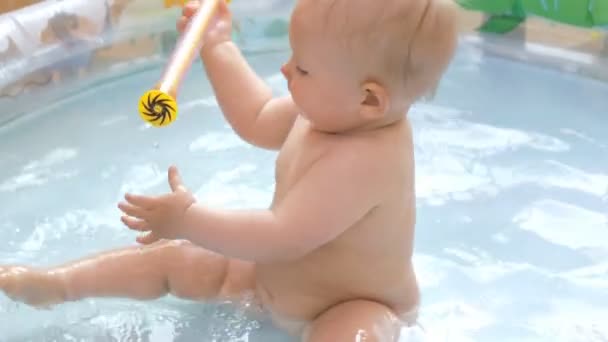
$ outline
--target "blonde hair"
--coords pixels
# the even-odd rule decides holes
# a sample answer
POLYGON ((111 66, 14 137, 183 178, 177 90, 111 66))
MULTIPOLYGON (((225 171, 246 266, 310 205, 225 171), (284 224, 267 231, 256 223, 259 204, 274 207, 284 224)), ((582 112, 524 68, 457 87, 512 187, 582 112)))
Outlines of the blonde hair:
POLYGON ((363 78, 381 83, 395 95, 404 97, 410 103, 429 93, 434 91, 453 57, 457 42, 456 7, 450 0, 326 0, 327 8, 325 21, 328 34, 334 33, 349 51, 349 55, 364 74, 363 78))

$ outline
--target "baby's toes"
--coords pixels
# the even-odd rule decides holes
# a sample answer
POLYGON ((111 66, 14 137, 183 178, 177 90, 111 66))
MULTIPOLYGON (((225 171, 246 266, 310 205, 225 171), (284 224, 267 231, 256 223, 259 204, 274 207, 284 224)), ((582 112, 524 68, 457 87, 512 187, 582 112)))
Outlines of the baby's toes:
POLYGON ((0 266, 0 289, 10 298, 14 300, 17 293, 16 293, 19 289, 19 279, 27 270, 26 268, 14 266, 0 266))
POLYGON ((55 292, 49 285, 44 273, 24 267, 12 266, 14 267, 0 267, 0 288, 10 299, 33 306, 45 305, 49 298, 49 292, 55 292))

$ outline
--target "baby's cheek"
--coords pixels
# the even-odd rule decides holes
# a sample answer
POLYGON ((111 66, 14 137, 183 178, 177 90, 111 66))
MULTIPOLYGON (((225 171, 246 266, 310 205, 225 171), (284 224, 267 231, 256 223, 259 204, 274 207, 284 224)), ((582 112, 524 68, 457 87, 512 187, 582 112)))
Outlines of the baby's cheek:
POLYGON ((298 87, 293 86, 289 88, 290 90, 291 96, 293 100, 297 106, 304 110, 307 106, 306 100, 302 93, 298 91, 298 87))

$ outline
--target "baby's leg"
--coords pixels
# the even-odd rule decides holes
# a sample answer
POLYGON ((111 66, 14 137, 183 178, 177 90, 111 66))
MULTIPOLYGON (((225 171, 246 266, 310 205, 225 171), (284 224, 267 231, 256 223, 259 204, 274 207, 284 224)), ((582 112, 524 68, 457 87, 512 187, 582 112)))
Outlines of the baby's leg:
POLYGON ((364 300, 354 300, 339 304, 331 308, 322 314, 307 328, 302 337, 302 342, 353 342, 357 341, 376 342, 396 342, 399 338, 399 333, 404 324, 393 312, 391 309, 386 306, 376 302, 364 300))
POLYGON ((158 298, 169 293, 188 299, 208 299, 220 297, 229 298, 254 287, 254 264, 229 259, 184 241, 160 241, 147 246, 138 246, 106 252, 51 269, 36 270, 31 268, 13 267, 0 267, 0 289, 13 299, 35 306, 44 306, 91 297, 124 297, 141 300, 158 298))

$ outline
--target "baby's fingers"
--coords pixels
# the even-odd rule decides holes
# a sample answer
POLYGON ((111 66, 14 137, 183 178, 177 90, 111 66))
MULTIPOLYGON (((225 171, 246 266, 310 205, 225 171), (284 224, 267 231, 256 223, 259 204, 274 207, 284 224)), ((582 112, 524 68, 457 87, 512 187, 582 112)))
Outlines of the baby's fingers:
POLYGON ((121 219, 124 224, 128 227, 133 230, 140 231, 145 231, 149 230, 149 228, 147 222, 143 220, 139 220, 131 217, 126 216, 122 216, 121 219))
POLYGON ((146 210, 140 207, 132 205, 128 203, 121 202, 120 204, 119 202, 118 208, 124 213, 129 216, 130 216, 141 219, 146 219, 149 215, 150 217, 150 213, 146 210))
POLYGON ((221 16, 230 15, 230 13, 228 5, 229 0, 220 0, 218 3, 218 11, 221 16))
POLYGON ((196 13, 200 6, 200 1, 194 0, 195 1, 190 1, 183 7, 182 11, 182 15, 189 18, 190 17, 196 13))
POLYGON ((136 239, 137 242, 141 244, 148 245, 160 240, 160 238, 156 237, 154 233, 152 232, 144 234, 138 236, 136 239))
POLYGON ((180 175, 178 170, 175 166, 171 166, 169 169, 168 174, 168 181, 170 185, 170 187, 173 192, 180 191, 186 191, 186 189, 183 184, 183 182, 180 175))
POLYGON ((189 19, 185 17, 181 17, 178 21, 177 24, 177 28, 178 32, 182 33, 185 29, 188 24, 189 20, 189 19))
POLYGON ((127 193, 126 195, 125 193, 125 199, 128 203, 141 208, 146 209, 152 209, 157 206, 160 201, 160 197, 154 197, 138 195, 131 194, 127 193))

